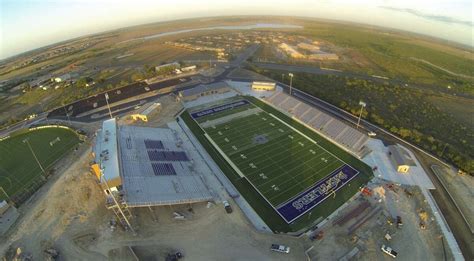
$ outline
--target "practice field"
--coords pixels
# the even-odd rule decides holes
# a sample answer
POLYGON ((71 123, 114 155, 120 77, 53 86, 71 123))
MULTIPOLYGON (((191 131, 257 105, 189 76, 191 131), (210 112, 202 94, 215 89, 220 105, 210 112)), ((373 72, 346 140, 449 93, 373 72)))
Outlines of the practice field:
MULTIPOLYGON (((69 129, 58 127, 48 127, 39 129, 26 131, 1 141, 0 142, 0 185, 10 198, 15 199, 19 194, 26 193, 31 193, 31 187, 38 188, 33 184, 41 183, 43 173, 32 153, 27 143, 29 143, 37 158, 46 171, 60 158, 69 150, 79 143, 78 135, 73 131, 69 129)), ((0 200, 7 197, 0 189, 0 200)))
POLYGON ((246 178, 258 192, 287 223, 291 223, 318 205, 332 195, 358 175, 360 172, 320 145, 314 140, 272 114, 258 108, 245 99, 241 99, 190 113, 191 115, 203 128, 209 141, 223 154, 226 160, 242 178, 246 178))

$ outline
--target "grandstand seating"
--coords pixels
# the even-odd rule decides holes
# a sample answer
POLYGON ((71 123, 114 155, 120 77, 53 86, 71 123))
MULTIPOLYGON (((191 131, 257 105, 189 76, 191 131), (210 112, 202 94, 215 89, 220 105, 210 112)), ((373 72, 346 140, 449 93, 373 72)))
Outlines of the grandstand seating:
POLYGON ((325 136, 336 142, 356 154, 357 154, 361 151, 368 140, 368 136, 361 132, 347 125, 341 121, 301 101, 282 92, 277 92, 265 99, 267 101, 276 107, 280 108, 321 133, 325 136))

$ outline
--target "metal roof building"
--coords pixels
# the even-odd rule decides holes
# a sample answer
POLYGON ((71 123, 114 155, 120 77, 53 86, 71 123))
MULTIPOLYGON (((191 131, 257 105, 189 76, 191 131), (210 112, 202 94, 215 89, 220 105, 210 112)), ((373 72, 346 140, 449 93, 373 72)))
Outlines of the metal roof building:
POLYGON ((202 85, 202 84, 196 87, 182 91, 179 93, 180 97, 181 97, 186 101, 194 100, 202 96, 205 96, 215 94, 219 94, 227 92, 231 90, 231 89, 227 83, 220 81, 222 82, 218 82, 206 85, 202 85))
POLYGON ((403 173, 407 173, 409 170, 410 166, 416 166, 415 162, 414 161, 411 157, 406 150, 397 145, 389 145, 388 148, 389 158, 391 159, 392 163, 397 170, 399 172, 403 173))
POLYGON ((102 161, 101 169, 106 180, 119 176, 121 181, 121 191, 125 202, 128 207, 137 207, 179 204, 201 202, 213 199, 200 173, 194 171, 194 162, 182 148, 180 138, 169 128, 156 128, 132 126, 117 126, 115 120, 109 120, 104 122, 102 131, 98 133, 96 149, 96 153, 100 153, 103 149, 109 150, 107 161, 102 161), (115 146, 110 145, 113 133, 115 133, 115 146), (116 129, 114 132, 108 128, 116 129), (105 142, 105 136, 109 138, 105 142))
POLYGON ((95 160, 99 167, 101 171, 101 183, 106 180, 108 187, 113 191, 115 191, 117 186, 121 184, 120 170, 118 156, 117 131, 115 117, 114 119, 110 119, 103 122, 101 130, 97 132, 96 142, 95 149, 95 160))

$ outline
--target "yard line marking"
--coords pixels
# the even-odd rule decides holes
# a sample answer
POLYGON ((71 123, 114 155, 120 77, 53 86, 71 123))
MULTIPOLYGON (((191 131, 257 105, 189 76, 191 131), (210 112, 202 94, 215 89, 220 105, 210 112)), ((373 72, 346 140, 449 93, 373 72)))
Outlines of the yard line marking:
POLYGON ((271 113, 268 114, 273 117, 287 126, 293 130, 306 138, 312 142, 317 145, 321 148, 326 151, 333 156, 338 159, 342 162, 350 166, 349 164, 348 164, 344 161, 339 158, 335 155, 328 151, 317 143, 317 142, 312 139, 297 129, 288 124, 271 113))

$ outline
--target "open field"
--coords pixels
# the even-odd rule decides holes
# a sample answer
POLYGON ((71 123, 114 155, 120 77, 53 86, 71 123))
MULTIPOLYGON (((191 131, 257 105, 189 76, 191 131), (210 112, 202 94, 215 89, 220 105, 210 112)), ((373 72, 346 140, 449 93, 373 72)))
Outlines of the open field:
POLYGON ((182 117, 200 141, 231 181, 262 218, 274 231, 287 232, 300 230, 329 215, 351 197, 371 176, 370 168, 325 139, 262 102, 251 97, 246 97, 253 103, 207 115, 200 118, 196 112, 184 113, 182 117), (260 109, 259 113, 239 117, 238 115, 247 112, 241 108, 260 109), (192 119, 193 115, 199 121, 204 130, 192 119), (212 142, 205 138, 205 134, 211 138, 212 142), (316 195, 316 200, 307 200, 316 195), (231 119, 223 124, 223 119, 231 119), (235 111, 234 116, 228 111, 235 111), (222 151, 225 155, 220 154, 218 150, 222 151), (216 121, 215 127, 211 121, 216 121))
MULTIPOLYGON (((8 195, 9 197, 13 197, 18 193, 22 193, 30 187, 33 183, 38 182, 44 179, 42 171, 29 148, 28 144, 24 142, 27 139, 38 160, 46 171, 60 158, 69 150, 79 143, 79 138, 74 131, 63 128, 51 127, 28 131, 24 131, 0 142, 0 185, 8 195)), ((6 199, 4 193, 0 193, 0 199, 6 199)))

